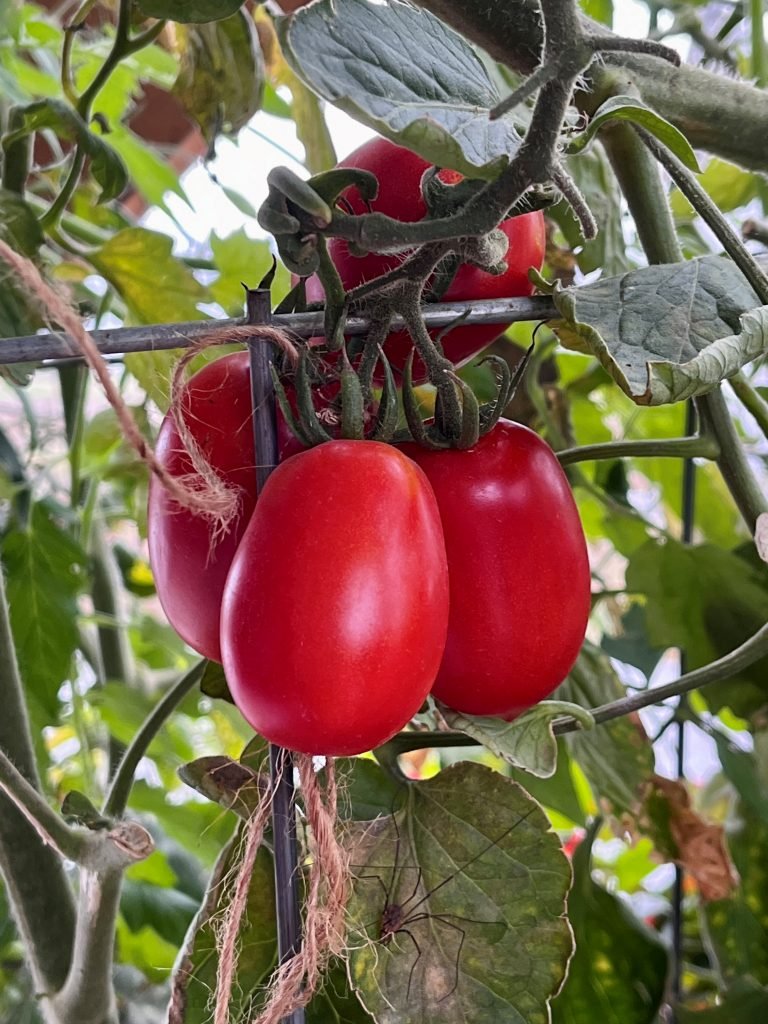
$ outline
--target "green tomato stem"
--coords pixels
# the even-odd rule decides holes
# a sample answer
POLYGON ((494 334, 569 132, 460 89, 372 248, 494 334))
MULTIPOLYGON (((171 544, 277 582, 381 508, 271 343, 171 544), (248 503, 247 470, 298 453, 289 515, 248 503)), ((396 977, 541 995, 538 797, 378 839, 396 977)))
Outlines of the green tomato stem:
POLYGON ((768 403, 755 389, 747 379, 741 371, 728 380, 734 392, 747 410, 755 419, 763 433, 768 439, 768 403))
POLYGON ((132 786, 137 765, 146 752, 151 742, 173 712, 188 693, 197 685, 203 674, 205 662, 201 661, 194 666, 171 687, 150 713, 124 752, 123 756, 112 780, 109 792, 104 803, 103 812, 106 817, 118 817, 122 815, 126 807, 132 786))
POLYGON ((626 458, 661 457, 718 459, 720 448, 714 437, 707 435, 702 436, 609 442, 561 450, 555 454, 563 467, 585 461, 626 458))

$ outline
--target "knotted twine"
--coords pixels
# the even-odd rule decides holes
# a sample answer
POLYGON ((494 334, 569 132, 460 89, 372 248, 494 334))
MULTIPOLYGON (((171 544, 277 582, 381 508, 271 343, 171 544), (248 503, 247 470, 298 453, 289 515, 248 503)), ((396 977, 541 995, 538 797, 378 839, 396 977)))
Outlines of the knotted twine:
POLYGON ((171 412, 181 439, 187 450, 194 472, 180 477, 173 476, 157 458, 153 448, 144 438, 131 412, 110 375, 108 365, 79 316, 69 303, 57 290, 44 280, 35 264, 17 253, 0 238, 0 257, 11 269, 25 289, 36 301, 48 321, 61 327, 74 341, 84 359, 96 375, 117 418, 124 437, 179 506, 205 518, 211 523, 213 540, 226 533, 238 516, 240 505, 240 491, 225 482, 208 463, 184 420, 181 396, 184 382, 183 374, 191 359, 208 346, 251 340, 255 337, 276 344, 294 361, 297 350, 285 332, 268 326, 237 326, 201 339, 182 357, 173 378, 171 412))
MULTIPOLYGON (((110 376, 108 365, 81 319, 64 296, 44 280, 35 264, 17 253, 0 238, 0 256, 41 309, 48 322, 64 328, 99 381, 128 443, 180 506, 210 521, 213 539, 225 533, 239 514, 239 491, 221 479, 205 457, 185 421, 183 409, 187 366, 204 348, 258 338, 278 345, 295 363, 297 351, 286 332, 266 326, 239 326, 204 337, 189 347, 174 369, 171 385, 171 414, 195 472, 176 478, 159 462, 151 445, 144 438, 130 410, 110 376)), ((301 949, 273 972, 264 1006, 253 1024, 275 1024, 309 1002, 331 957, 343 953, 345 946, 345 912, 350 878, 348 858, 336 836, 337 792, 333 759, 326 759, 324 788, 319 785, 311 757, 297 754, 296 761, 312 843, 305 909, 304 933, 301 949)), ((247 824, 243 856, 231 901, 220 932, 214 1024, 229 1024, 229 1000, 237 970, 238 938, 255 861, 271 811, 273 788, 267 787, 247 824)))

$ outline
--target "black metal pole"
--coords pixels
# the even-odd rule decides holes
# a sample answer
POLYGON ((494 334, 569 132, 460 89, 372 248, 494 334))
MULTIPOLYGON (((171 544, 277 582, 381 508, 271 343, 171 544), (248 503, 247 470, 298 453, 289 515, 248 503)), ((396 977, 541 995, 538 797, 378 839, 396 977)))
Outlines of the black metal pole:
MULTIPOLYGON (((293 760, 290 752, 271 743, 269 749, 272 802, 273 840, 277 930, 279 963, 283 963, 297 953, 301 945, 301 922, 299 896, 298 856, 293 776, 293 760)), ((270 370, 273 355, 272 344, 259 337, 257 329, 249 344, 257 484, 259 493, 278 462, 278 451, 274 394, 270 370)), ((270 292, 264 289, 247 291, 247 323, 256 325, 269 325, 271 318, 270 292)), ((304 1008, 299 1008, 283 1020, 285 1024, 305 1024, 304 1008)))
MULTIPOLYGON (((247 318, 220 320, 200 320, 182 323, 104 329, 91 332, 99 350, 105 356, 137 352, 170 350, 186 347, 201 338, 247 324, 247 318)), ((423 308, 424 320, 430 328, 445 327, 469 310, 464 325, 503 323, 551 319, 558 315, 553 301, 548 295, 505 299, 429 304, 423 308)), ((0 339, 0 364, 6 364, 80 358, 76 343, 62 332, 48 332, 35 335, 0 339)), ((273 317, 271 325, 305 338, 323 335, 323 316, 321 312, 284 314, 273 317)), ((357 316, 348 318, 344 332, 349 335, 362 335, 368 331, 369 319, 357 316)), ((393 319, 393 327, 403 326, 402 317, 393 319)))

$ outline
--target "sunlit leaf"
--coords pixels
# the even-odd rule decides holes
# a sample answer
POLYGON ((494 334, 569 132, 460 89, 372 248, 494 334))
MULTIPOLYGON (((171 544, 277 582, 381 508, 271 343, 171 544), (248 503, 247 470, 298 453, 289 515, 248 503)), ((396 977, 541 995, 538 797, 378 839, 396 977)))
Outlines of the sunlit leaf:
POLYGON ((242 5, 243 0, 138 0, 138 6, 145 15, 160 19, 167 19, 183 23, 216 21, 233 15, 242 5))

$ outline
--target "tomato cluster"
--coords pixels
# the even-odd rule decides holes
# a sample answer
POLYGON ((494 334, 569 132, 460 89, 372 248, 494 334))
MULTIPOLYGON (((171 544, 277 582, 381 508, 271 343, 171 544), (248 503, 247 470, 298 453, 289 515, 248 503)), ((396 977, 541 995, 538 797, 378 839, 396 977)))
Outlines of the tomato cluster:
MULTIPOLYGON (((240 489, 241 515, 225 537, 216 541, 208 521, 176 507, 158 482, 151 483, 149 509, 150 554, 158 594, 170 621, 188 643, 205 656, 223 661, 233 698, 250 724, 273 742, 310 753, 353 754, 378 746, 406 724, 430 692, 450 707, 467 714, 512 717, 547 696, 568 673, 583 640, 589 609, 589 569, 584 538, 569 485, 552 451, 533 431, 503 420, 470 450, 427 451, 412 443, 397 447, 366 441, 332 441, 290 457, 273 472, 257 502, 247 353, 236 353, 208 365, 189 381, 183 406, 187 422, 204 456, 226 482, 240 489)), ((159 432, 158 457, 181 476, 193 472, 170 415, 159 432)))
MULTIPOLYGON (((150 486, 148 526, 150 555, 158 596, 170 621, 190 647, 223 664, 234 701, 250 724, 270 741, 310 754, 350 755, 378 746, 407 724, 430 692, 447 706, 467 714, 513 717, 548 695, 568 673, 583 640, 589 609, 589 569, 583 533, 567 480, 550 448, 529 429, 503 420, 468 450, 431 451, 414 444, 395 446, 374 441, 331 440, 306 450, 280 428, 280 462, 257 497, 248 352, 217 358, 188 381, 180 411, 199 451, 222 480, 240 494, 240 514, 222 538, 207 519, 179 508, 155 479, 150 486)), ((530 294, 527 269, 541 264, 545 236, 540 213, 505 220, 501 226, 509 241, 506 272, 495 276, 467 263, 460 265, 444 297, 462 299, 530 294)), ((428 164, 410 152, 379 138, 355 151, 342 165, 373 171, 381 184, 372 208, 405 221, 419 220, 428 213, 419 184, 428 164)), ((388 271, 398 256, 353 256, 344 242, 332 238, 328 247, 346 290, 388 271)), ((195 473, 173 418, 167 415, 158 437, 157 456, 173 475, 190 478, 195 473)), ((488 344, 500 327, 457 327, 444 340, 446 356, 458 363, 488 344)), ((384 344, 390 360, 400 369, 412 345, 407 335, 395 333, 384 344)), ((343 199, 352 212, 365 212, 353 188, 343 199)), ((323 298, 319 281, 308 279, 308 298, 323 298)), ((322 401, 338 391, 337 380, 325 384, 322 401)))

